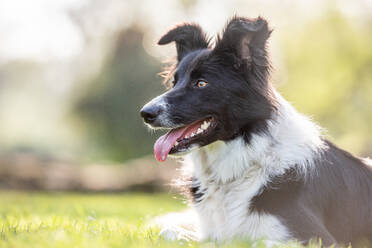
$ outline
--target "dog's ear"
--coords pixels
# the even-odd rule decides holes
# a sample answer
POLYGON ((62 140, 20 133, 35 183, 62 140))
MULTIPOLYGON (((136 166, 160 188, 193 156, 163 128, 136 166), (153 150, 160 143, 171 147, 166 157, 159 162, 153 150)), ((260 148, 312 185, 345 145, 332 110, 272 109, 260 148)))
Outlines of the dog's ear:
POLYGON ((178 62, 188 53, 194 50, 202 49, 204 48, 208 48, 209 44, 208 40, 206 36, 202 30, 199 25, 193 24, 182 24, 184 25, 177 26, 171 30, 160 39, 158 43, 160 45, 164 45, 174 41, 176 43, 177 55, 178 62))
POLYGON ((252 62, 261 65, 266 66, 267 61, 266 58, 266 42, 272 32, 269 28, 266 20, 260 17, 253 19, 249 19, 241 17, 233 17, 228 23, 222 36, 218 38, 213 52, 219 54, 226 55, 233 59, 234 67, 239 67, 243 65, 250 65, 252 62))

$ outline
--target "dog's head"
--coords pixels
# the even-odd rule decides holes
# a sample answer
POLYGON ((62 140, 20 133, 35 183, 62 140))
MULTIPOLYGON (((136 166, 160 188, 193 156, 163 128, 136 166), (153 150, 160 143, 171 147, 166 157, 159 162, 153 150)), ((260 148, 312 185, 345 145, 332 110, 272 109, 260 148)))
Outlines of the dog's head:
POLYGON ((198 25, 186 24, 178 26, 171 30, 160 39, 159 44, 163 45, 175 41, 177 50, 177 64, 173 73, 174 78, 172 88, 163 94, 155 98, 144 106, 141 111, 141 115, 146 123, 153 128, 160 128, 169 129, 169 132, 156 141, 154 148, 157 160, 163 161, 167 158, 168 154, 179 155, 209 144, 218 140, 227 141, 241 135, 248 139, 251 133, 262 129, 275 107, 271 89, 268 79, 270 67, 266 51, 266 43, 271 32, 265 20, 261 18, 253 19, 234 17, 227 25, 222 35, 218 37, 215 46, 211 47, 206 36, 198 25))

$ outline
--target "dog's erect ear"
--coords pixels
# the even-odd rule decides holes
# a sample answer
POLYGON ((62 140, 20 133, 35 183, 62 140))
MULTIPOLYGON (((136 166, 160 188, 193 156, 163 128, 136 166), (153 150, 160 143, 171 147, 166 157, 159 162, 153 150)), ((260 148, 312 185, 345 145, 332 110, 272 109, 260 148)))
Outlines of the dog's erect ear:
POLYGON ((249 19, 241 17, 234 17, 227 25, 222 36, 218 38, 214 51, 214 53, 221 54, 233 55, 234 62, 234 66, 239 66, 242 64, 254 62, 259 65, 268 62, 265 60, 266 54, 265 48, 267 39, 268 39, 271 33, 266 20, 260 17, 253 19, 249 19))
POLYGON ((174 41, 176 44, 177 52, 177 56, 178 62, 188 53, 194 50, 202 49, 204 48, 208 48, 209 42, 204 33, 198 25, 194 24, 182 24, 184 25, 177 26, 171 30, 160 39, 158 43, 160 45, 164 45, 174 41))

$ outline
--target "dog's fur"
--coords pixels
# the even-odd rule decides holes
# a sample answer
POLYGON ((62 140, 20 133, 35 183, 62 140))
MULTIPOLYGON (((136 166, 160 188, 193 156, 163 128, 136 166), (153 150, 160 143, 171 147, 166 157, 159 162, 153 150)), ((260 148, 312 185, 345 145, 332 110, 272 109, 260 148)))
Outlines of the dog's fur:
POLYGON ((169 238, 226 241, 236 238, 265 239, 275 242, 295 240, 306 244, 313 238, 321 238, 323 245, 356 243, 363 239, 372 241, 372 177, 371 162, 357 158, 338 148, 323 137, 320 128, 306 117, 298 113, 272 86, 269 80, 270 66, 266 46, 271 31, 263 18, 251 19, 234 17, 229 22, 213 48, 199 26, 192 24, 177 26, 160 39, 159 44, 176 43, 178 60, 172 89, 147 104, 145 108, 158 107, 156 119, 150 124, 154 127, 176 128, 210 116, 214 117, 215 125, 212 133, 194 142, 185 150, 173 153, 184 157, 185 170, 193 176, 190 187, 193 197, 192 211, 166 216, 157 220, 163 228, 162 233, 169 238), (195 88, 194 83, 201 78, 209 83, 204 89, 195 88))

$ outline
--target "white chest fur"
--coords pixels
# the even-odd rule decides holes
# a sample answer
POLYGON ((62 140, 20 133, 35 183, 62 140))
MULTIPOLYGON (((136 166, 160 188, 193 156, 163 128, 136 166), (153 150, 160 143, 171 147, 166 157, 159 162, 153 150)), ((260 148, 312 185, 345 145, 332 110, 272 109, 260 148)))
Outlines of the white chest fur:
MULTIPOLYGON (((196 166, 195 174, 199 181, 200 185, 200 191, 204 191, 200 202, 194 206, 199 219, 201 235, 201 239, 209 239, 219 241, 229 240, 234 238, 253 239, 263 238, 278 241, 283 241, 290 238, 290 234, 278 218, 267 214, 260 214, 250 211, 250 204, 253 197, 258 194, 268 179, 260 167, 253 165, 250 169, 243 171, 239 171, 244 174, 237 175, 238 171, 231 170, 224 173, 230 173, 230 175, 235 175, 238 179, 227 181, 228 177, 224 177, 224 182, 218 181, 209 181, 210 177, 206 176, 207 171, 199 171, 200 167, 196 166)), ((243 142, 239 140, 238 143, 243 142)))
POLYGON ((276 217, 264 214, 252 213, 250 210, 250 201, 261 186, 260 182, 244 182, 238 186, 228 185, 224 187, 209 188, 207 195, 201 203, 196 206, 197 212, 201 226, 201 232, 202 239, 210 239, 220 241, 225 240, 229 240, 233 238, 248 238, 253 239, 264 238, 277 241, 284 241, 290 237, 289 233, 276 217))

